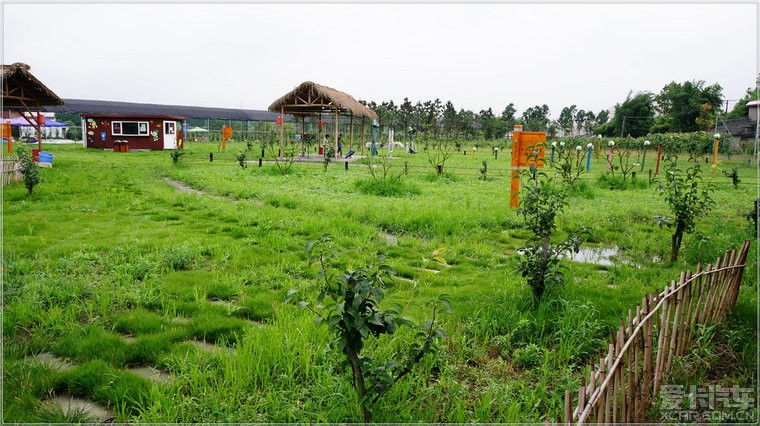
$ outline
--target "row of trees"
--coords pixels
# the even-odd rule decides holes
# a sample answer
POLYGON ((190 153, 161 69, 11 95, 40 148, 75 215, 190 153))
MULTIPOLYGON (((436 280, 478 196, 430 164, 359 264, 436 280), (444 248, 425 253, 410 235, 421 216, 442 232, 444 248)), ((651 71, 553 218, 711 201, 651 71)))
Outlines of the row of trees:
MULTIPOLYGON (((635 93, 631 91, 623 102, 615 105, 611 115, 607 109, 597 112, 581 109, 574 105, 564 107, 556 120, 550 118, 550 110, 546 104, 528 107, 519 117, 514 103, 509 103, 498 115, 490 107, 477 113, 461 108, 457 110, 451 101, 443 102, 439 99, 413 103, 406 97, 399 106, 391 100, 379 103, 360 101, 378 113, 382 132, 390 128, 406 132, 411 127, 421 132, 424 137, 438 139, 471 139, 482 138, 491 140, 505 137, 515 124, 522 124, 525 131, 546 131, 550 137, 598 134, 611 137, 631 136, 636 137, 652 133, 669 133, 692 132, 711 129, 723 105, 721 85, 717 84, 708 85, 701 81, 670 82, 657 94, 647 91, 635 93)), ((739 118, 746 114, 746 102, 757 98, 756 90, 748 89, 745 97, 738 102, 730 113, 722 114, 724 120, 739 118)))
POLYGON ((439 98, 429 101, 413 103, 406 97, 399 106, 392 101, 373 102, 360 101, 378 114, 382 133, 392 128, 405 133, 411 128, 422 133, 423 137, 435 139, 460 139, 471 140, 481 138, 491 140, 505 137, 515 124, 522 124, 525 131, 548 131, 553 137, 562 128, 568 134, 577 123, 578 129, 589 133, 597 127, 607 122, 609 115, 609 111, 603 110, 596 114, 592 111, 579 110, 573 106, 563 113, 558 121, 551 120, 549 107, 545 104, 528 107, 520 117, 516 115, 517 110, 514 104, 510 103, 499 113, 495 113, 491 107, 477 112, 461 108, 457 109, 450 100, 444 104, 439 98), (572 114, 568 122, 566 114, 572 114))

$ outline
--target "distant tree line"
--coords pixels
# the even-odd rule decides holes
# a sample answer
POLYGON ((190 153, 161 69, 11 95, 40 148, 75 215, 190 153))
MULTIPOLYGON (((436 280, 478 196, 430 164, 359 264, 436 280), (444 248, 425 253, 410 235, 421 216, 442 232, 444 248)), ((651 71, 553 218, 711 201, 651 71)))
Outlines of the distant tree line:
MULTIPOLYGON (((382 132, 392 129, 406 133, 411 127, 424 137, 436 139, 492 140, 506 137, 515 124, 522 124, 525 131, 546 131, 551 138, 557 136, 602 135, 608 137, 638 137, 652 133, 685 133, 711 129, 723 104, 721 86, 717 84, 708 85, 702 80, 679 83, 674 81, 666 85, 657 94, 646 91, 635 93, 631 90, 623 102, 615 105, 612 111, 604 110, 597 112, 581 109, 574 104, 563 108, 556 120, 550 118, 550 108, 545 104, 528 107, 517 117, 515 104, 510 103, 497 115, 491 107, 476 112, 455 107, 451 101, 444 102, 439 99, 413 102, 405 97, 400 105, 391 101, 360 101, 378 114, 382 132)), ((746 102, 756 98, 755 90, 748 89, 745 97, 736 104, 731 112, 722 115, 724 120, 739 118, 746 114, 746 102)))

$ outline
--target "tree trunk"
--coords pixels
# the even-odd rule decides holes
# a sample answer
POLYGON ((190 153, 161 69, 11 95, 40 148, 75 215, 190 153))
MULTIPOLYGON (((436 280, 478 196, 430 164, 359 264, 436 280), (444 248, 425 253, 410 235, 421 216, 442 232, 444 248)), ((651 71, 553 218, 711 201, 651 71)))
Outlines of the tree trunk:
POLYGON ((684 230, 682 225, 678 224, 674 233, 671 239, 671 261, 673 262, 677 261, 678 255, 682 241, 682 238, 684 230))
POLYGON ((354 379, 354 385, 359 394, 359 400, 363 413, 364 423, 370 423, 372 414, 368 407, 365 404, 366 389, 364 383, 363 376, 357 352, 350 348, 348 350, 348 355, 351 366, 354 379))

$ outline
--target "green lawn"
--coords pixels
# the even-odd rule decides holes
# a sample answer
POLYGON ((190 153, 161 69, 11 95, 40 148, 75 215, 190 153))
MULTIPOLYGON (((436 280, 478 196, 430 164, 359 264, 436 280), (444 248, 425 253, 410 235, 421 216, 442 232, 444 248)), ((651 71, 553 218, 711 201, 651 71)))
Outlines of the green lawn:
MULTIPOLYGON (((409 306, 406 314, 421 321, 426 317, 426 302, 447 293, 455 312, 442 323, 449 337, 438 354, 427 358, 377 403, 374 422, 541 422, 555 419, 562 411, 564 389, 576 389, 590 356, 598 353, 609 333, 647 291, 659 291, 682 271, 709 262, 753 236, 746 218, 758 193, 756 171, 737 155, 721 164, 724 170, 737 163, 741 181, 737 190, 722 173, 705 179, 714 183, 716 208, 698 222, 698 233, 685 237, 679 262, 667 262, 671 234, 657 226, 653 216, 667 214, 667 205, 643 176, 632 190, 609 190, 597 182, 605 165, 595 160, 558 224, 562 234, 584 225, 589 231, 584 247, 618 247, 618 256, 612 267, 564 260, 566 285, 534 310, 529 288, 515 270, 520 257, 516 252, 528 237, 516 212, 508 208, 510 156, 506 150, 495 160, 488 147, 452 156, 441 179, 423 154, 407 155, 397 148, 392 170, 401 173, 407 164, 407 195, 394 197, 367 195, 357 181, 369 179, 367 165, 334 163, 324 173, 321 164, 295 164, 289 174, 281 176, 271 162, 258 167, 258 147, 248 153, 249 168, 240 168, 234 155, 246 145, 232 142, 222 154, 214 144, 190 144, 176 167, 167 152, 114 152, 59 145, 44 146, 55 155, 54 168, 40 170, 43 180, 30 197, 21 183, 3 188, 3 334, 4 422, 78 421, 77 413, 58 413, 44 402, 51 393, 67 392, 111 407, 117 422, 359 422, 362 418, 340 356, 330 349, 326 327, 313 324, 313 315, 286 301, 289 288, 314 296, 318 269, 303 255, 306 242, 331 234, 340 270, 360 268, 382 256, 399 274, 385 301, 409 306), (128 367, 150 366, 171 374, 171 382, 155 383, 129 372, 128 367), (71 370, 55 371, 31 359, 48 352, 75 365, 71 370), (488 180, 477 179, 483 160, 488 160, 488 180), (439 248, 446 265, 429 260, 439 248), (180 182, 198 191, 184 192, 171 185, 180 182)), ((739 302, 726 327, 736 336, 730 345, 743 359, 721 380, 755 386, 756 249, 751 249, 739 302)), ((397 348, 403 332, 366 349, 381 360, 397 348)))

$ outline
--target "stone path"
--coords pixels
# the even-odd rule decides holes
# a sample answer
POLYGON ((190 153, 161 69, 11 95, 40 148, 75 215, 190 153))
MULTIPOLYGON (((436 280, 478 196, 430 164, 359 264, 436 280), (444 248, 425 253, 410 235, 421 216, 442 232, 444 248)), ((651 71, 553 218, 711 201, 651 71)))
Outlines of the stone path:
POLYGON ((109 408, 90 401, 79 398, 66 394, 62 394, 53 397, 48 401, 60 407, 64 414, 70 414, 80 412, 89 417, 96 419, 97 422, 104 423, 112 421, 114 417, 113 413, 109 408))

